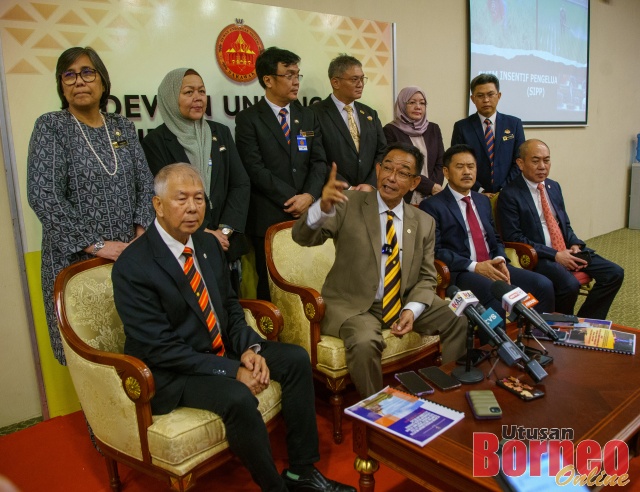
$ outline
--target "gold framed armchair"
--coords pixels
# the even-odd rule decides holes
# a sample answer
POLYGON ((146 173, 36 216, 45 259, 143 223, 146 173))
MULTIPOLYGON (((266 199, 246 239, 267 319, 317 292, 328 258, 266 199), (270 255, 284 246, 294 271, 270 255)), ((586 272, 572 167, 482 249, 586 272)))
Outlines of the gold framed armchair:
MULTIPOLYGON (((347 370, 344 345, 342 339, 321 334, 320 324, 325 312, 325 304, 320 292, 325 279, 335 259, 335 249, 332 241, 313 247, 303 247, 293 241, 291 231, 294 220, 273 225, 266 231, 265 246, 271 298, 281 311, 285 322, 283 330, 279 333, 279 340, 304 347, 310 355, 314 377, 325 385, 332 393, 330 400, 333 410, 333 436, 336 443, 342 442, 343 391, 351 381, 347 370)), ((383 336, 387 346, 382 355, 383 374, 394 373, 405 367, 429 357, 439 362, 441 354, 439 336, 422 336, 413 332, 400 339, 392 335, 389 330, 383 330, 383 336)), ((438 290, 444 294, 449 282, 449 272, 444 264, 437 262, 438 290)))
MULTIPOLYGON (((83 410, 106 462, 111 489, 116 492, 121 488, 117 465, 120 462, 164 481, 173 491, 188 491, 199 477, 226 462, 233 456, 228 447, 224 425, 218 415, 205 410, 179 407, 166 415, 152 415, 150 401, 155 392, 153 376, 147 366, 137 358, 123 354, 125 337, 122 323, 115 308, 111 279, 112 261, 95 258, 74 264, 62 271, 57 277, 54 291, 56 311, 69 371, 83 410)), ((247 323, 265 338, 276 339, 282 328, 283 319, 276 307, 264 301, 243 301, 247 323)), ((258 395, 259 409, 268 428, 274 428, 281 409, 281 393, 279 383, 272 382, 267 390, 258 395)))

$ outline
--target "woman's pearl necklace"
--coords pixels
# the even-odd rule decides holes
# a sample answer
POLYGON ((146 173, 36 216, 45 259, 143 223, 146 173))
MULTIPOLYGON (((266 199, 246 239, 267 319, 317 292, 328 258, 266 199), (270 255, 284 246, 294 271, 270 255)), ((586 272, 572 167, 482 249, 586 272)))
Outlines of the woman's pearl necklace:
MULTIPOLYGON (((110 172, 96 152, 91 144, 78 120, 73 113, 69 113, 72 115, 86 142, 96 158, 99 162, 102 167, 109 176, 113 176, 117 173, 118 167, 118 162, 114 147, 111 145, 111 148, 115 164, 114 172, 110 172)), ((104 126, 106 135, 107 137, 107 141, 111 144, 111 140, 108 131, 106 121, 102 113, 100 113, 104 126)))

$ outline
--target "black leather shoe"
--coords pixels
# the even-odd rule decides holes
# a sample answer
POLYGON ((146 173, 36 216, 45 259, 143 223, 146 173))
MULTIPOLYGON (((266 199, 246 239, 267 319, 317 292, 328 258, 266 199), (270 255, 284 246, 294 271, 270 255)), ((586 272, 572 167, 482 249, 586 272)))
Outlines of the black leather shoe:
POLYGON ((357 492, 355 488, 329 479, 324 476, 316 469, 314 467, 312 471, 302 476, 298 480, 294 480, 288 477, 287 470, 282 471, 282 476, 289 492, 357 492))

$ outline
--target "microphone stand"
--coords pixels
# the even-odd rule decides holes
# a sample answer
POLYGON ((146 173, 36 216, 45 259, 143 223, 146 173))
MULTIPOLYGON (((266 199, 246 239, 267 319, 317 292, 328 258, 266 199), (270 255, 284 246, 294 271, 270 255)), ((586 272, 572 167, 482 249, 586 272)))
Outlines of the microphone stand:
POLYGON ((518 315, 517 319, 518 333, 515 343, 527 356, 535 359, 539 359, 541 355, 549 357, 550 362, 554 359, 550 356, 548 356, 548 351, 535 335, 534 336, 530 325, 524 316, 518 315), (542 348, 540 349, 523 344, 523 334, 526 333, 542 348))
POLYGON ((468 318, 466 346, 467 346, 466 361, 465 365, 457 367, 450 373, 463 384, 471 384, 480 382, 485 379, 483 372, 472 366, 471 361, 472 357, 474 340, 474 323, 468 318))

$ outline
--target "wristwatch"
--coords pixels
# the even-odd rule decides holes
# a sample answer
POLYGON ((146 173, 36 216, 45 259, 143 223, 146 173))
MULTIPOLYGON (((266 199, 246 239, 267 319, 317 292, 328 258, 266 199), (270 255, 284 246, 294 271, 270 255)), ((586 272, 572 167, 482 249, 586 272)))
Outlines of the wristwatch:
POLYGON ((225 226, 221 228, 221 232, 226 236, 229 237, 233 234, 234 230, 234 229, 228 226, 225 226))
POLYGON ((106 246, 103 240, 101 239, 95 243, 92 251, 91 252, 92 255, 96 256, 99 251, 106 246))

